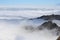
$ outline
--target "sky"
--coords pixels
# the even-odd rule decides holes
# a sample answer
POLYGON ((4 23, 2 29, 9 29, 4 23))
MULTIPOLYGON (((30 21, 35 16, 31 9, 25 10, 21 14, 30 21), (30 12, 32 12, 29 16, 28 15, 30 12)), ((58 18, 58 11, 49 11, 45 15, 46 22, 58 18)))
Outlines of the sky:
POLYGON ((21 5, 19 4, 24 5, 60 5, 60 0, 0 0, 0 5, 21 5))

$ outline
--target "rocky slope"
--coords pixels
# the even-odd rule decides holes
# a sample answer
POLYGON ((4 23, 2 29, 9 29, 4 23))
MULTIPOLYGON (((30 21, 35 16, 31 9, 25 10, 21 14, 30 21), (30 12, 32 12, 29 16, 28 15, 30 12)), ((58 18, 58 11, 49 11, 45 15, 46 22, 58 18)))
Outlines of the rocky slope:
POLYGON ((60 20, 60 15, 56 15, 52 14, 54 15, 48 15, 39 17, 42 19, 49 20, 55 20, 53 19, 58 20, 60 20))
POLYGON ((37 28, 42 29, 46 28, 52 30, 50 29, 58 28, 58 25, 57 24, 52 22, 53 21, 47 21, 49 22, 45 22, 40 26, 37 28))
POLYGON ((55 30, 56 32, 55 33, 57 34, 55 35, 60 35, 60 28, 57 24, 52 22, 53 21, 47 21, 49 22, 44 22, 42 25, 38 26, 38 29, 41 30, 46 29, 50 30, 57 29, 55 30))
MULTIPOLYGON (((60 20, 60 15, 56 15, 52 14, 53 15, 44 15, 40 17, 34 18, 35 19, 39 19, 50 20, 60 20)), ((33 20, 32 18, 31 20, 33 20)))

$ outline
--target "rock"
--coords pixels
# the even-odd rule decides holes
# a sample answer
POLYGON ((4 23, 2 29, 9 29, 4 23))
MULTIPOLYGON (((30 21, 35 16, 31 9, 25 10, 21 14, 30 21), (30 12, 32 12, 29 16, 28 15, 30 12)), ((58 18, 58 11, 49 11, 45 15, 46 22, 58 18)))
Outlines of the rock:
POLYGON ((60 36, 56 39, 59 40, 60 40, 60 36))
POLYGON ((50 29, 58 28, 58 25, 57 24, 52 22, 53 21, 47 21, 49 22, 44 22, 41 26, 37 27, 40 29, 44 29, 44 28, 48 29, 52 30, 50 29))
POLYGON ((40 30, 46 29, 50 30, 55 29, 57 30, 54 30, 56 35, 60 35, 60 28, 57 24, 52 22, 53 21, 47 21, 49 22, 45 22, 40 26, 38 26, 39 31, 40 30))
POLYGON ((52 14, 53 15, 44 15, 40 17, 34 18, 35 19, 39 19, 50 20, 60 20, 60 15, 56 15, 52 14))

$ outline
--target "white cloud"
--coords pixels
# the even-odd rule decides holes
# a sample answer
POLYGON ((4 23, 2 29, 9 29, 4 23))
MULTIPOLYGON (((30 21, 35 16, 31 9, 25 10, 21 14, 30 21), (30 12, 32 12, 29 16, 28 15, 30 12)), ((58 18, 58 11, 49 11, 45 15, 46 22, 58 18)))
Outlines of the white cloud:
MULTIPOLYGON (((37 30, 33 32, 30 32, 24 29, 23 30, 23 26, 25 26, 24 22, 22 22, 21 21, 22 25, 18 24, 12 24, 8 22, 4 22, 6 21, 0 23, 0 39, 3 40, 56 40, 57 38, 58 37, 51 34, 50 33, 48 30, 44 30, 40 31, 37 30)), ((28 22, 25 22, 26 23, 28 22)), ((29 24, 27 24, 27 25, 28 25, 29 24)))
MULTIPOLYGON (((60 7, 59 6, 39 6, 37 5, 36 7, 35 5, 6 5, 4 6, 4 5, 1 5, 0 8, 4 8, 5 9, 0 11, 0 15, 8 15, 8 16, 11 15, 11 16, 23 16, 23 17, 29 17, 29 18, 33 17, 34 18, 34 17, 38 17, 42 15, 47 15, 47 14, 50 15, 50 14, 53 14, 54 12, 60 11, 60 7), (35 8, 38 9, 38 10, 29 10, 29 9, 28 10, 18 10, 18 11, 17 10, 16 11, 13 11, 8 8, 30 8, 30 9, 34 8, 35 9, 35 8), (6 9, 9 9, 9 10, 6 10, 6 9), (40 10, 39 10, 40 9, 40 10), (9 10, 10 10, 10 11, 9 10)), ((56 13, 55 13, 56 14, 56 13)))

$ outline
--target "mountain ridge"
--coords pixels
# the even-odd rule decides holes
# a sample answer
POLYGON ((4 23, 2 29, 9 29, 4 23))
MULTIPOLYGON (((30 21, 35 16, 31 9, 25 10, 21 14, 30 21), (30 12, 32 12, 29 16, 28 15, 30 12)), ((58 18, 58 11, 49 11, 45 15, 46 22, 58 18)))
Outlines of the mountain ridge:
MULTIPOLYGON (((60 20, 60 15, 56 15, 52 14, 53 15, 44 15, 40 17, 35 18, 33 19, 38 19, 49 20, 60 20)), ((32 18, 31 20, 33 20, 32 18)))

